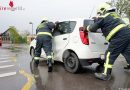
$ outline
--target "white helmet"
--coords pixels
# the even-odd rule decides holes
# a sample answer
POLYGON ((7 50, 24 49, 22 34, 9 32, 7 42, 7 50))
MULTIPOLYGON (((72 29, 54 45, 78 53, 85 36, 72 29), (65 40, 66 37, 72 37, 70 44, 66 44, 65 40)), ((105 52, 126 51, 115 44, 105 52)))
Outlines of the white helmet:
POLYGON ((115 11, 117 9, 113 7, 112 8, 109 4, 105 3, 103 3, 99 6, 98 6, 97 10, 97 14, 103 15, 108 11, 115 11))

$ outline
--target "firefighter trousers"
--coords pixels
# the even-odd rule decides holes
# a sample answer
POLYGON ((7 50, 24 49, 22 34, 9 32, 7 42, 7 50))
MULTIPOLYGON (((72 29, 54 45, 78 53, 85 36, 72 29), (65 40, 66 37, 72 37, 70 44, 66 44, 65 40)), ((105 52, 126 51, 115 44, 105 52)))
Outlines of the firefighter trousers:
POLYGON ((128 64, 130 64, 130 28, 126 27, 123 28, 118 32, 114 35, 110 41, 109 46, 105 54, 105 58, 104 69, 103 74, 108 75, 106 74, 111 74, 112 66, 119 55, 122 54, 125 58, 128 64))
POLYGON ((47 57, 47 58, 51 58, 52 60, 52 38, 48 35, 38 35, 36 39, 36 43, 35 54, 34 60, 39 60, 40 58, 41 52, 43 47, 43 51, 44 50, 47 57))

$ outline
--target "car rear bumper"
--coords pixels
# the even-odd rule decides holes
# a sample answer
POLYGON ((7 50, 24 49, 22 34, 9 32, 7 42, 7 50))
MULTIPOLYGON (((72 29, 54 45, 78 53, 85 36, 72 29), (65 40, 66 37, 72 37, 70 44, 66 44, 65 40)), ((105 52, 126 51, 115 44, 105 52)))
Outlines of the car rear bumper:
POLYGON ((92 52, 90 48, 88 47, 90 46, 82 45, 81 47, 81 44, 79 48, 79 46, 75 46, 67 49, 70 49, 76 53, 79 59, 86 59, 97 58, 101 58, 99 57, 105 53, 105 49, 104 52, 96 51, 98 52, 94 51, 96 52, 92 52))
POLYGON ((79 61, 81 65, 81 66, 85 66, 92 65, 94 63, 98 63, 103 64, 104 62, 105 61, 99 58, 94 58, 92 59, 79 59, 79 61))

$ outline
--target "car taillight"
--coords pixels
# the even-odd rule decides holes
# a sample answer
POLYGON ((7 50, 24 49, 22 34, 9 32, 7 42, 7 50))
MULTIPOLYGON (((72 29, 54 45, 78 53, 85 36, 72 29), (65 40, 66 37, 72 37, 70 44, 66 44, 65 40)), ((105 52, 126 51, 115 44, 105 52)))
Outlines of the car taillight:
POLYGON ((84 30, 84 27, 80 27, 79 29, 80 35, 81 40, 83 44, 88 45, 89 45, 88 32, 84 30))

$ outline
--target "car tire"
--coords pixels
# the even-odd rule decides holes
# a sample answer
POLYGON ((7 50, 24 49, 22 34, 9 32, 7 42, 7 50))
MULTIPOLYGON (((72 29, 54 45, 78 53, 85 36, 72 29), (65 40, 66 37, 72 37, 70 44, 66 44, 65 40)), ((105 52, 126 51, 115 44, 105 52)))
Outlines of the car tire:
POLYGON ((32 60, 30 62, 30 70, 32 74, 34 74, 33 69, 34 71, 34 61, 32 57, 32 60))
POLYGON ((38 67, 36 67, 35 62, 33 57, 30 63, 30 69, 31 73, 35 75, 38 74, 38 67))
POLYGON ((33 49, 35 48, 31 48, 30 53, 31 56, 34 57, 35 50, 33 49))
POLYGON ((104 67, 103 65, 99 65, 97 66, 96 67, 95 72, 99 73, 103 73, 104 67))
POLYGON ((81 66, 80 65, 79 59, 78 58, 76 54, 72 52, 70 52, 66 57, 65 59, 64 57, 64 63, 65 69, 69 72, 73 73, 77 73, 79 70, 81 66))

